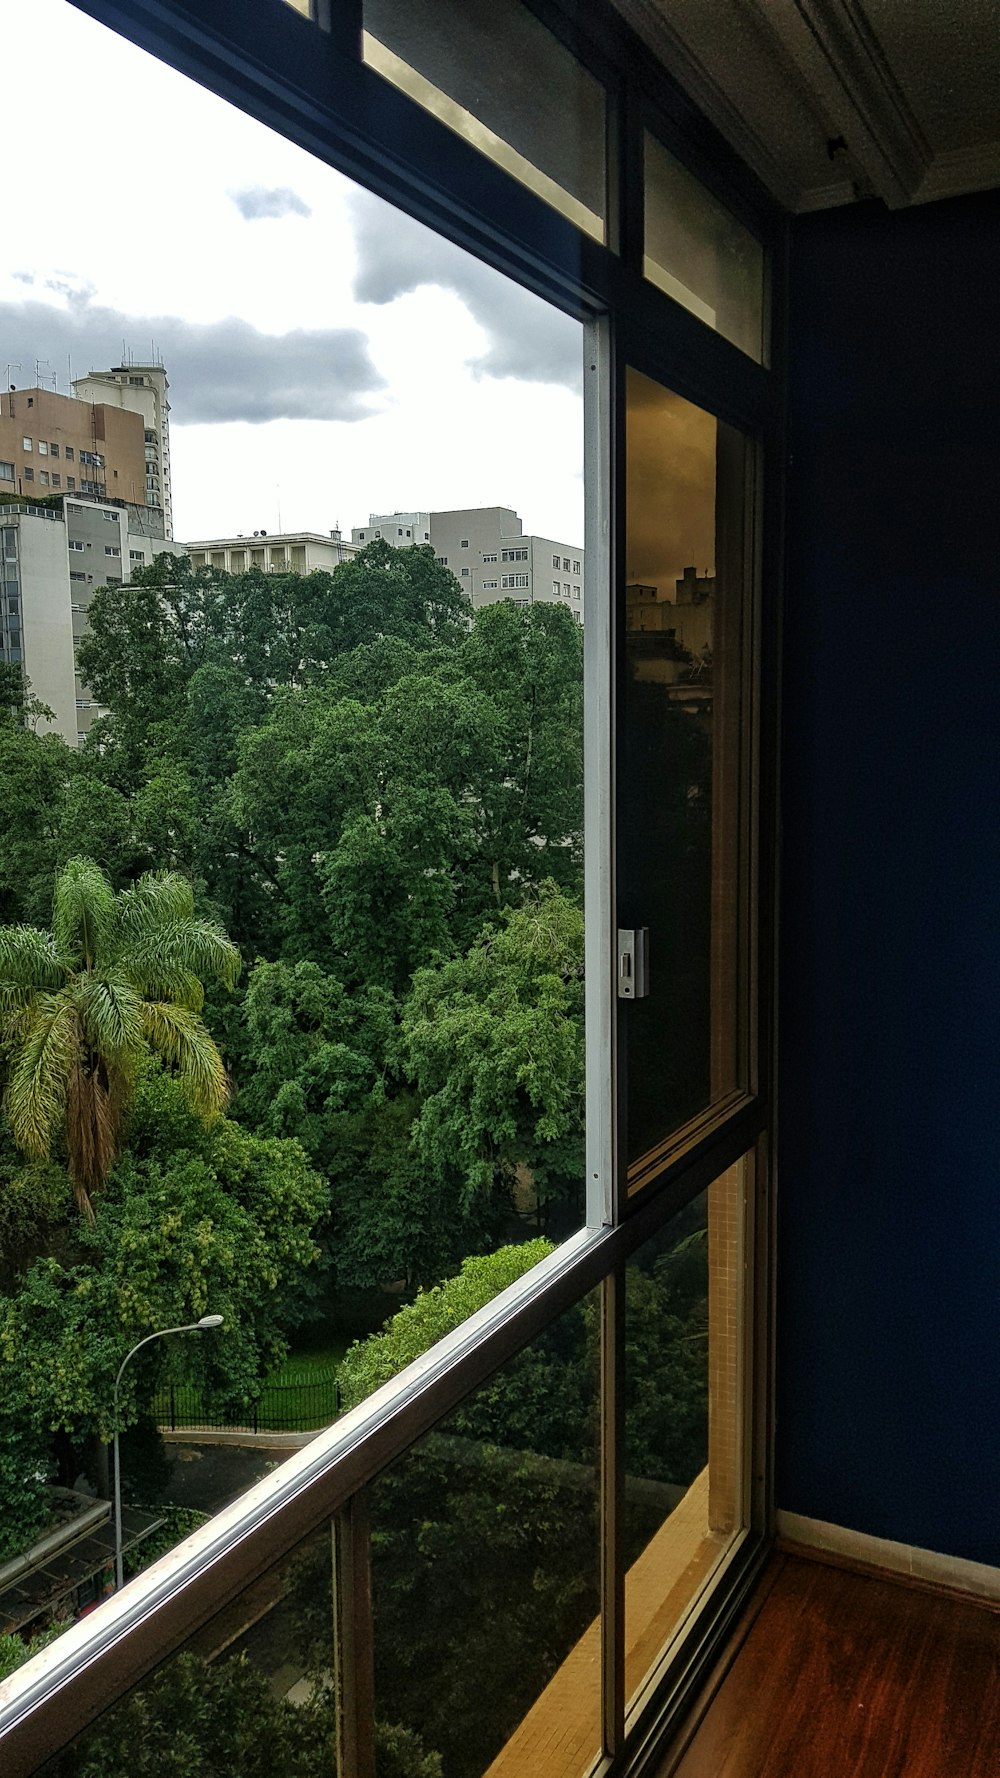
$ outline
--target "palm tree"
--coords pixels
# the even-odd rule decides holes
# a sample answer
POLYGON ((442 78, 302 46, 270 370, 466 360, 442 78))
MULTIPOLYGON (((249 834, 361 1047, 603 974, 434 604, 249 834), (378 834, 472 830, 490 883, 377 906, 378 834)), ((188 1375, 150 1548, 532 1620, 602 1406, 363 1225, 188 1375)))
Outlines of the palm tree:
POLYGON ((212 977, 233 988, 241 967, 237 949, 216 924, 195 917, 192 887, 179 873, 146 874, 129 889, 115 893, 103 871, 91 859, 74 858, 58 873, 51 934, 29 926, 0 927, 0 1042, 6 1078, 3 1103, 15 1142, 32 1160, 48 1158, 55 1134, 62 1128, 75 1198, 82 1215, 93 1220, 92 1195, 103 1187, 117 1152, 122 1121, 142 1058, 151 1052, 162 1058, 184 1084, 191 1104, 207 1121, 228 1102, 228 1083, 221 1056, 200 1015, 204 997, 203 980, 212 977))

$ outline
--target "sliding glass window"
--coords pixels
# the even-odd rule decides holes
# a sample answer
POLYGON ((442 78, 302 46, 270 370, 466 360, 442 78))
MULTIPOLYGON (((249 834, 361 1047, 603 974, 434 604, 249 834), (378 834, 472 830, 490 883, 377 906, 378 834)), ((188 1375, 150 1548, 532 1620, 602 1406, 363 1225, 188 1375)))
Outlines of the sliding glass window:
POLYGON ((645 980, 619 980, 628 1190, 634 1191, 656 1177, 673 1151, 678 1130, 748 1087, 749 944, 747 934, 749 799, 744 675, 752 559, 752 449, 741 432, 636 370, 626 376, 626 537, 618 781, 618 926, 645 933, 645 980))

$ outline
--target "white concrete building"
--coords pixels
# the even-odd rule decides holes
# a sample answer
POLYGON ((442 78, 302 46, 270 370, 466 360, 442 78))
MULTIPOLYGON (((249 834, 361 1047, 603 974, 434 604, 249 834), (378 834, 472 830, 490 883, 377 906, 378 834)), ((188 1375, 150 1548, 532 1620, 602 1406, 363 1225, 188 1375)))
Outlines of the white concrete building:
POLYGON ((53 720, 39 723, 39 732, 59 732, 70 745, 80 745, 96 716, 104 713, 76 672, 75 652, 86 629, 88 608, 94 591, 101 586, 130 580, 132 573, 164 551, 177 555, 182 547, 135 528, 143 521, 133 508, 92 500, 65 498, 61 507, 46 508, 22 502, 0 507, 0 558, 3 570, 2 659, 21 664, 35 695, 54 710, 53 720))
POLYGON ((331 571, 341 562, 355 556, 363 546, 343 538, 338 528, 327 533, 301 532, 270 533, 261 530, 248 535, 194 541, 185 546, 193 567, 214 567, 236 575, 257 567, 266 572, 292 572, 304 574, 320 569, 331 571))
POLYGON ((564 603, 579 622, 583 621, 583 552, 582 547, 535 535, 524 536, 522 521, 514 509, 498 506, 450 511, 371 514, 367 526, 352 528, 352 540, 360 547, 380 536, 397 548, 429 542, 438 560, 452 570, 475 608, 506 598, 518 603, 564 603))
POLYGON ((144 422, 145 500, 147 506, 162 508, 165 538, 173 537, 169 420, 168 379, 161 363, 129 363, 104 371, 93 371, 73 381, 74 394, 80 399, 141 414, 144 422))

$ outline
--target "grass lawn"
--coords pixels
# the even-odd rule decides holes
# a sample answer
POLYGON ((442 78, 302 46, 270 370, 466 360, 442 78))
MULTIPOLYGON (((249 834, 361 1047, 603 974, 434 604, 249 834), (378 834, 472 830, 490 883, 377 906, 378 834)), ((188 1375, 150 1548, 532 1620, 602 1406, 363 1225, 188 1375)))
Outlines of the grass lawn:
POLYGON ((258 1415, 259 1425, 271 1427, 284 1423, 302 1430, 324 1425, 338 1409, 332 1379, 350 1343, 347 1339, 332 1335, 328 1329, 313 1330, 301 1350, 293 1351, 264 1384, 258 1415))
MULTIPOLYGON (((258 1428, 270 1430, 315 1430, 327 1424, 339 1411, 335 1380, 336 1372, 351 1340, 320 1325, 305 1332, 302 1342, 269 1377, 262 1390, 256 1416, 258 1428)), ((154 1411, 161 1423, 169 1423, 169 1397, 165 1392, 154 1400, 154 1411)), ((182 1387, 177 1397, 181 1414, 197 1413, 197 1398, 192 1402, 182 1387)))

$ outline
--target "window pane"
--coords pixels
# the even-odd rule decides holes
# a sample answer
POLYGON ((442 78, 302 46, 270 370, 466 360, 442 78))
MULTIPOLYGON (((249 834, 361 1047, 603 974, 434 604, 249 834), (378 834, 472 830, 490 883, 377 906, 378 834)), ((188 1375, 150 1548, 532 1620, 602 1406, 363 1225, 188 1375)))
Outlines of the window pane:
POLYGON ((745 1520, 742 1389, 743 1265, 747 1165, 742 1161, 725 1173, 635 1253, 626 1270, 625 1449, 625 1695, 630 1705, 745 1520))
POLYGON ((595 239, 604 241, 605 197, 605 94, 602 85, 516 0, 442 0, 431 9, 391 0, 364 0, 364 57, 369 64, 595 239))
POLYGON ((764 357, 764 253, 760 242, 647 132, 645 136, 645 275, 668 294, 759 362, 764 357))
POLYGON ((440 1754, 446 1778, 513 1778, 542 1771, 552 1778, 582 1778, 600 1749, 600 1694, 597 1421, 599 1318, 596 1293, 571 1309, 375 1484, 371 1491, 372 1583, 375 1636, 375 1720, 416 1733, 426 1750, 440 1754))
MULTIPOLYGON (((160 1778, 214 1774, 243 1778, 326 1778, 334 1773, 332 1546, 328 1524, 234 1598, 181 1649, 38 1770, 38 1778, 160 1778)), ((136 1549, 133 1570, 147 1565, 142 1552, 161 1553, 173 1541, 161 1527, 136 1549)), ((94 1576, 94 1604, 111 1593, 110 1564, 94 1576)))
POLYGON ((745 1083, 745 960, 740 941, 741 826, 745 824, 740 697, 745 593, 748 444, 743 435, 644 376, 629 370, 627 381, 626 665, 619 770, 619 926, 649 928, 649 989, 647 997, 622 1004, 627 1065, 625 1092, 631 1184, 655 1171, 658 1151, 683 1123, 745 1083))

